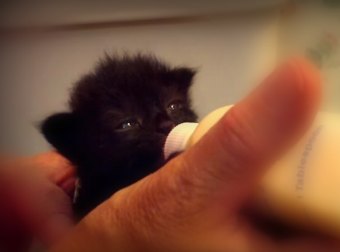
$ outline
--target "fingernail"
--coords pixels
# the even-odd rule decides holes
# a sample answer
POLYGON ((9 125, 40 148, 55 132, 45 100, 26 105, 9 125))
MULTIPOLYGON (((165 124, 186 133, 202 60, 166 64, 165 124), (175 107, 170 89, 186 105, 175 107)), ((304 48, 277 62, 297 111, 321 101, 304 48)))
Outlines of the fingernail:
POLYGON ((77 179, 72 177, 72 178, 67 179, 67 180, 60 184, 60 187, 69 195, 73 195, 74 190, 75 188, 75 184, 77 179))

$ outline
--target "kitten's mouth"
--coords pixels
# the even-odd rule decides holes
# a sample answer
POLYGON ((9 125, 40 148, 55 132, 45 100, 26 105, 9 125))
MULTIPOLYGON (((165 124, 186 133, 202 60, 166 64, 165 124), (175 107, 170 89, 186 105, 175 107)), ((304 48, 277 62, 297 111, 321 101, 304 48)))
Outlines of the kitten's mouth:
POLYGON ((165 165, 166 161, 162 156, 156 161, 155 166, 157 170, 163 166, 165 165))
POLYGON ((138 144, 137 148, 139 153, 138 155, 142 158, 143 162, 149 163, 149 166, 156 167, 157 169, 164 165, 165 164, 167 160, 165 160, 163 152, 163 148, 165 144, 166 138, 167 136, 163 134, 158 134, 153 137, 153 139, 149 139, 139 144, 138 144))
POLYGON ((165 134, 164 136, 160 137, 159 144, 159 148, 160 146, 159 151, 158 158, 156 162, 156 165, 159 167, 163 166, 166 162, 168 160, 165 160, 164 153, 163 149, 165 144, 166 138, 165 134))

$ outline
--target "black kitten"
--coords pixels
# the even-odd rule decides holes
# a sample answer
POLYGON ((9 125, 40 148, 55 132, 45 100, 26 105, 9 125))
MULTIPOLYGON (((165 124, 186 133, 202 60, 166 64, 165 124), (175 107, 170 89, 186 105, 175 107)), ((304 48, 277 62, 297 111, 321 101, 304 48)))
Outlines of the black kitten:
POLYGON ((71 94, 70 103, 70 112, 55 114, 46 119, 42 125, 42 132, 48 141, 62 154, 74 163, 78 168, 78 174, 81 182, 81 186, 75 206, 75 212, 80 218, 110 196, 116 191, 133 183, 156 170, 164 163, 162 152, 165 137, 174 126, 183 122, 194 122, 197 117, 190 106, 189 89, 195 72, 191 69, 182 67, 173 68, 160 61, 152 56, 144 55, 128 56, 119 57, 107 57, 101 61, 93 72, 86 75, 77 82, 71 94))

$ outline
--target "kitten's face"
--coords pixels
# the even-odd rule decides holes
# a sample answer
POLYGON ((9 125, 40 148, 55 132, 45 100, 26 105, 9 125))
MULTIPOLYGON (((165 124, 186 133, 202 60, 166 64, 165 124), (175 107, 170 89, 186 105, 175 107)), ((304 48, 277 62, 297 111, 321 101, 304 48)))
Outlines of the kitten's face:
POLYGON ((150 173, 161 166, 163 159, 162 150, 166 136, 175 125, 184 122, 192 122, 196 120, 196 115, 190 108, 189 90, 194 73, 190 68, 172 68, 154 58, 145 56, 122 58, 108 58, 103 61, 94 72, 85 76, 76 84, 71 96, 70 104, 71 112, 53 115, 44 122, 42 130, 49 142, 78 166, 79 177, 86 179, 104 178, 119 181, 121 187, 132 183, 150 173))
POLYGON ((135 175, 149 173, 153 171, 164 162, 162 152, 165 139, 167 135, 173 127, 183 122, 192 122, 196 120, 196 116, 191 109, 187 95, 171 85, 164 85, 164 83, 157 83, 156 85, 144 86, 143 91, 130 91, 127 94, 124 89, 120 89, 115 98, 107 97, 106 102, 101 104, 94 115, 85 116, 82 120, 87 126, 83 136, 88 139, 88 143, 84 142, 87 150, 91 150, 89 154, 96 160, 101 160, 97 164, 102 163, 103 173, 110 172, 106 169, 115 169, 115 167, 124 167, 122 174, 127 174, 133 172, 135 175))

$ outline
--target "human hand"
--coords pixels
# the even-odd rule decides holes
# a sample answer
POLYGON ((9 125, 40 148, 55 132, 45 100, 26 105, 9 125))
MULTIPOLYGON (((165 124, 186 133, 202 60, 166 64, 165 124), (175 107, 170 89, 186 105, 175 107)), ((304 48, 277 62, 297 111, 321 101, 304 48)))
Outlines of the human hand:
POLYGON ((64 241, 55 247, 53 251, 174 251, 178 252, 203 251, 259 252, 274 251, 340 251, 339 242, 313 236, 299 236, 279 242, 256 226, 242 214, 242 210, 249 201, 259 180, 265 171, 284 151, 297 141, 311 123, 318 108, 321 93, 319 76, 312 66, 303 60, 292 60, 279 68, 245 99, 234 106, 195 146, 173 159, 158 171, 133 185, 118 192, 88 215, 64 241))
POLYGON ((0 157, 0 251, 26 251, 30 245, 33 237, 48 245, 53 243, 66 233, 72 223, 71 201, 67 194, 70 194, 73 190, 75 178, 75 173, 73 168, 65 159, 55 152, 48 152, 32 157, 19 158, 17 157, 0 157))

